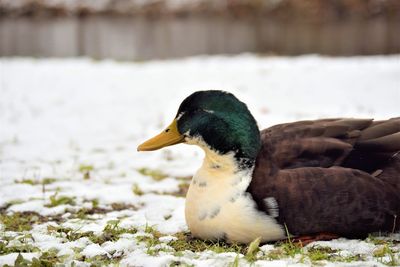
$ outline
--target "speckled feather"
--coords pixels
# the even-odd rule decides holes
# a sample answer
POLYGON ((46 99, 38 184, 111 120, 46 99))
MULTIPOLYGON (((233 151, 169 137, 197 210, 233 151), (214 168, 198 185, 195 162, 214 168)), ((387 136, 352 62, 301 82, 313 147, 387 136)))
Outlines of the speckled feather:
POLYGON ((305 235, 327 232, 347 237, 362 237, 372 232, 391 232, 400 230, 400 152, 400 117, 391 120, 374 122, 369 119, 334 119, 297 122, 278 125, 261 131, 262 147, 257 158, 252 180, 247 190, 252 195, 260 210, 269 213, 264 199, 272 197, 276 199, 279 208, 277 220, 281 225, 286 224, 290 233, 294 235, 305 235))

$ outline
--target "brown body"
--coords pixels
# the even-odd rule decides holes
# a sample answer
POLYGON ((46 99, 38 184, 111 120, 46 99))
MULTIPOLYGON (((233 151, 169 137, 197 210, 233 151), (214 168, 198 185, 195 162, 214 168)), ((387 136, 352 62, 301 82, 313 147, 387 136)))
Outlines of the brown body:
POLYGON ((394 232, 400 230, 400 117, 385 121, 377 121, 358 119, 335 119, 307 121, 277 125, 261 131, 262 147, 257 159, 252 180, 247 190, 256 202, 259 210, 269 213, 264 200, 271 197, 276 199, 280 215, 276 218, 281 225, 285 224, 291 234, 300 236, 325 232, 347 237, 363 237, 372 232, 394 232))

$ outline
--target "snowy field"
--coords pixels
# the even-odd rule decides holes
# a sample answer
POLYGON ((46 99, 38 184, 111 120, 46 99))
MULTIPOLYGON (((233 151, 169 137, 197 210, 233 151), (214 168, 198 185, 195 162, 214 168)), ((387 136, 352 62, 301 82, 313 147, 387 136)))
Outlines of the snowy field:
POLYGON ((385 236, 374 235, 365 240, 352 240, 340 239, 328 242, 316 242, 300 249, 289 243, 267 244, 249 251, 247 247, 205 242, 191 239, 184 218, 184 197, 191 176, 202 162, 202 151, 192 146, 180 145, 149 153, 136 153, 136 146, 159 131, 171 122, 181 101, 194 90, 221 89, 231 91, 247 104, 262 128, 284 122, 325 117, 371 117, 380 119, 400 116, 400 56, 339 58, 309 56, 290 58, 243 55, 232 57, 198 57, 179 60, 127 63, 81 59, 62 60, 16 59, 0 59, 0 266, 29 263, 41 265, 62 263, 71 266, 110 265, 133 266, 245 266, 252 263, 256 266, 307 266, 311 264, 331 266, 371 266, 400 265, 400 234, 385 236))

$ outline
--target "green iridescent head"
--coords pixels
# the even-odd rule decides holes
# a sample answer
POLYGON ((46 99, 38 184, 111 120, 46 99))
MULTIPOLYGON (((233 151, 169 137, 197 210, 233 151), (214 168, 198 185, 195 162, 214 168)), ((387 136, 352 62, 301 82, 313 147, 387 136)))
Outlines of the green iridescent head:
POLYGON ((199 137, 211 148, 222 154, 234 152, 236 158, 243 159, 255 160, 261 146, 260 133, 255 120, 245 104, 237 99, 233 94, 227 92, 215 90, 199 91, 194 93, 185 99, 180 106, 176 117, 178 132, 189 138, 194 138, 199 137))

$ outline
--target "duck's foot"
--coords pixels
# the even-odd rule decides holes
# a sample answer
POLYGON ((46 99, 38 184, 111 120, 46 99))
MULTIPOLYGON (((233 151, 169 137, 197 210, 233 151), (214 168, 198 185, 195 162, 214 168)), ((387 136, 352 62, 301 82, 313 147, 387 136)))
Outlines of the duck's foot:
POLYGON ((316 241, 327 241, 341 237, 335 234, 327 233, 320 233, 315 235, 302 236, 294 238, 292 240, 293 243, 296 243, 302 246, 304 246, 316 241))

